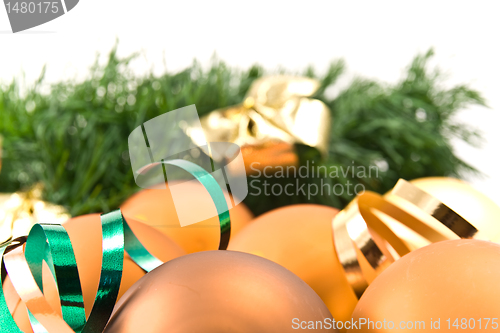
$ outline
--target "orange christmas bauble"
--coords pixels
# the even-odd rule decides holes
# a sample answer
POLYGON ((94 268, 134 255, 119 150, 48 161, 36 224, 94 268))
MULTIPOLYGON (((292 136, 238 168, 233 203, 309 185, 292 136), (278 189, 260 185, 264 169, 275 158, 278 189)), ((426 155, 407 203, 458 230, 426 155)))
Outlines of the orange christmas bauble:
POLYGON ((165 332, 188 333, 198 332, 209 333, 229 333, 248 332, 271 333, 295 332, 299 329, 314 328, 314 332, 336 332, 332 328, 332 318, 327 308, 318 295, 303 281, 286 269, 268 260, 249 254, 231 251, 203 251, 175 259, 153 270, 131 287, 116 306, 104 333, 161 333, 165 332))
POLYGON ((337 258, 333 241, 331 225, 333 217, 338 213, 337 209, 325 206, 310 204, 302 204, 279 208, 258 217, 230 241, 228 249, 254 254, 276 262, 293 272, 309 285, 323 300, 336 320, 348 320, 356 304, 357 299, 346 278, 341 265, 337 258))
POLYGON ((438 242, 416 250, 402 257, 381 273, 365 291, 353 313, 353 321, 358 323, 358 329, 363 332, 422 332, 455 332, 460 331, 497 332, 500 327, 498 312, 500 305, 500 290, 498 283, 500 276, 500 245, 492 242, 472 239, 458 239, 438 242), (360 321, 365 322, 363 326, 359 325, 360 321))
MULTIPOLYGON (((86 315, 89 316, 97 291, 100 277, 102 257, 102 234, 100 214, 91 214, 70 219, 63 225, 69 234, 76 258, 81 283, 86 315)), ((177 244, 163 234, 148 226, 130 219, 126 220, 137 237, 150 253, 165 262, 186 254, 177 244)), ((32 332, 26 308, 13 289, 12 285, 7 277, 5 286, 7 303, 12 305, 11 310, 14 318, 23 332, 32 332)), ((125 253, 123 268, 123 274, 118 297, 120 298, 129 288, 146 273, 135 264, 129 256, 125 253)), ((44 263, 44 295, 53 307, 60 308, 55 284, 50 282, 52 278, 49 268, 44 263)))
MULTIPOLYGON (((197 223, 181 227, 172 195, 167 184, 167 189, 146 189, 139 192, 127 200, 121 207, 124 216, 145 223, 158 229, 177 243, 188 253, 217 249, 219 244, 220 236, 220 225, 217 215, 197 223)), ((201 184, 193 182, 186 182, 176 194, 186 199, 185 204, 190 205, 192 211, 186 210, 187 214, 193 214, 202 211, 216 210, 208 192, 201 184)), ((240 203, 229 210, 231 221, 231 237, 237 235, 243 227, 247 225, 252 219, 253 215, 243 203, 240 203)), ((225 192, 226 201, 230 196, 225 192)))

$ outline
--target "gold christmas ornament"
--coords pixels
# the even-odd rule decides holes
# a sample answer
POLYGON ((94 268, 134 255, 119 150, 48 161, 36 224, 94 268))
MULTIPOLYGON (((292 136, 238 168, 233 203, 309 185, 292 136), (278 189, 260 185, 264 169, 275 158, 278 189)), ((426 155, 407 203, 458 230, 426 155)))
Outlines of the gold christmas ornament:
POLYGON ((500 222, 497 218, 500 214, 500 207, 491 199, 464 181, 453 178, 443 177, 431 177, 427 178, 422 178, 410 181, 411 184, 430 194, 451 208, 476 227, 479 231, 475 238, 494 241, 496 242, 500 241, 500 222))
POLYGON ((352 315, 353 321, 358 323, 358 331, 365 332, 455 332, 460 331, 497 332, 499 327, 498 310, 500 306, 500 289, 497 284, 500 277, 500 245, 488 241, 456 239, 436 243, 414 251, 396 262, 380 275, 368 288, 359 301, 352 315))
POLYGON ((332 218, 338 213, 337 209, 331 207, 313 204, 299 204, 282 207, 263 214, 255 219, 230 241, 228 249, 254 254, 272 261, 286 268, 303 280, 320 296, 334 318, 342 321, 349 320, 357 301, 356 295, 352 291, 336 255, 330 231, 332 218))
POLYGON ((226 250, 228 251, 205 251, 186 255, 172 260, 158 267, 143 277, 127 291, 116 305, 114 312, 104 332, 109 333, 152 333, 169 332, 186 333, 201 332, 208 333, 239 332, 280 333, 308 329, 318 332, 337 332, 333 327, 333 319, 328 309, 317 294, 301 279, 285 268, 269 260, 251 254, 226 250))
MULTIPOLYGON (((158 229, 182 247, 188 253, 192 253, 217 248, 220 236, 220 223, 217 215, 192 225, 181 227, 173 197, 168 182, 165 189, 145 189, 133 195, 120 206, 125 218, 135 220, 146 224, 158 229)), ((214 208, 211 197, 201 184, 185 182, 182 188, 175 193, 181 196, 190 204, 196 202, 196 210, 209 211, 214 208)), ((229 209, 231 221, 231 237, 237 235, 253 219, 253 214, 243 203, 239 204, 229 209)), ((230 200, 230 195, 223 190, 226 200, 230 200)))
MULTIPOLYGON (((316 148, 321 154, 326 155, 330 128, 330 111, 324 103, 311 97, 318 89, 320 84, 317 80, 301 77, 278 75, 257 79, 250 88, 242 104, 212 112, 201 118, 201 123, 205 133, 207 142, 232 142, 237 144, 242 148, 247 174, 251 164, 257 169, 270 165, 297 165, 298 159, 293 146, 298 144, 316 148)), ((191 138, 196 142, 196 137, 191 138)))
POLYGON ((495 219, 492 215, 489 221, 484 220, 476 225, 471 223, 437 198, 409 182, 400 179, 392 191, 383 197, 375 193, 367 191, 361 194, 333 219, 332 224, 334 241, 339 259, 345 271, 347 279, 357 296, 360 297, 371 282, 394 261, 415 249, 435 242, 457 238, 487 239, 496 235, 483 232, 483 228, 496 229, 495 219))

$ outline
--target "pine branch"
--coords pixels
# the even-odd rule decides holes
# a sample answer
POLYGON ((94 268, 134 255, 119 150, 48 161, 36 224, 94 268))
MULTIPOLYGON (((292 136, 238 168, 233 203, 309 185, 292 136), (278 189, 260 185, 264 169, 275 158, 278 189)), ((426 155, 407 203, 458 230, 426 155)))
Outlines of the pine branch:
MULTIPOLYGON (((20 90, 21 81, 17 80, 0 87, 0 132, 4 139, 3 169, 0 175, 0 189, 5 192, 27 188, 40 181, 45 185, 44 195, 47 200, 67 206, 73 215, 95 212, 106 212, 119 206, 121 202, 139 189, 134 182, 127 151, 127 138, 131 131, 145 121, 168 111, 195 103, 201 116, 215 109, 240 103, 253 81, 267 72, 257 64, 245 71, 228 67, 224 62, 214 58, 210 67, 204 70, 197 61, 183 71, 156 76, 151 73, 141 76, 134 75, 128 64, 137 54, 123 59, 116 57, 116 46, 109 55, 107 64, 101 65, 96 61, 89 71, 89 77, 81 82, 66 81, 51 85, 49 93, 44 92, 44 69, 35 84, 23 95, 20 90)), ((458 111, 471 105, 485 105, 481 94, 463 85, 445 89, 440 86, 441 73, 427 69, 432 52, 416 56, 408 68, 406 77, 396 85, 389 86, 365 79, 357 79, 334 99, 328 99, 324 93, 342 75, 345 65, 341 60, 332 63, 326 74, 319 78, 322 84, 317 94, 331 109, 333 118, 329 156, 326 161, 316 161, 327 166, 387 166, 377 177, 360 179, 350 176, 327 179, 331 184, 351 182, 363 184, 368 189, 382 193, 390 189, 400 177, 410 179, 428 176, 461 176, 467 172, 477 172, 473 168, 455 155, 451 143, 454 137, 471 144, 479 142, 481 136, 466 124, 455 123, 452 118, 458 111)), ((315 202, 341 208, 353 198, 345 194, 340 196, 282 197, 271 200, 249 196, 245 201, 256 214, 284 205, 303 202, 315 202)), ((299 148, 302 163, 318 157, 302 154, 299 148)), ((311 66, 306 72, 307 76, 318 77, 311 66)), ((290 182, 290 179, 273 179, 274 182, 290 182)), ((318 179, 310 179, 305 182, 318 182, 318 179)))

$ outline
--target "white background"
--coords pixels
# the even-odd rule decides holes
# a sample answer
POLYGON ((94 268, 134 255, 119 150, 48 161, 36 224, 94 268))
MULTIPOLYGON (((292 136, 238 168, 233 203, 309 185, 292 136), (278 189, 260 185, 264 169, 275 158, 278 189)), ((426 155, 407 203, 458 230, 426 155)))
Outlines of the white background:
POLYGON ((492 1, 334 1, 249 1, 245 2, 227 1, 80 0, 79 4, 67 14, 56 20, 22 33, 12 34, 5 9, 0 8, 0 81, 7 82, 24 72, 29 82, 38 76, 44 64, 48 65, 47 79, 51 81, 77 77, 82 78, 98 52, 105 55, 119 37, 119 54, 124 55, 143 50, 140 60, 134 63, 134 68, 139 74, 153 67, 156 72, 182 69, 197 58, 206 64, 214 52, 232 66, 247 67, 256 61, 272 70, 279 66, 299 70, 312 63, 319 70, 324 70, 332 59, 343 57, 347 62, 349 71, 347 77, 360 75, 388 82, 396 82, 414 55, 431 47, 435 47, 436 57, 432 63, 450 74, 448 84, 467 83, 481 91, 487 99, 490 109, 477 107, 462 111, 459 117, 482 131, 486 140, 480 150, 456 143, 457 154, 485 173, 486 177, 469 179, 475 186, 500 204, 500 174, 497 162, 500 116, 500 99, 498 78, 500 77, 499 18, 500 2, 492 1))

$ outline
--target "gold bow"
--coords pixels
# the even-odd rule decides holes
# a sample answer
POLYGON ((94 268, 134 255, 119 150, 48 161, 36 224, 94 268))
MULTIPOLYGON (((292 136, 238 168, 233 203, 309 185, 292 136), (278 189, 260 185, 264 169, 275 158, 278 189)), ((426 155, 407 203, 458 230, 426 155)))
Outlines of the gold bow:
POLYGON ((32 226, 36 223, 44 222, 47 223, 62 223, 71 217, 64 207, 56 205, 40 200, 42 187, 39 183, 26 192, 6 193, 0 193, 0 243, 16 237, 27 235, 32 226))
POLYGON ((294 147, 295 143, 315 148, 325 157, 327 153, 331 117, 330 111, 324 103, 316 99, 310 98, 318 89, 320 85, 319 81, 309 78, 279 75, 260 78, 253 82, 242 104, 222 109, 216 110, 201 118, 201 124, 208 142, 232 142, 237 144, 241 147, 247 172, 252 162, 257 162, 263 167, 267 165, 297 165, 298 160, 294 147))
MULTIPOLYGON (((33 224, 40 222, 50 222, 61 223, 71 217, 64 207, 55 205, 41 200, 42 188, 42 184, 37 184, 29 190, 25 192, 7 193, 0 193, 0 244, 13 238, 20 236, 27 235, 33 224)), ((0 135, 0 170, 2 162, 2 138, 0 135)))

